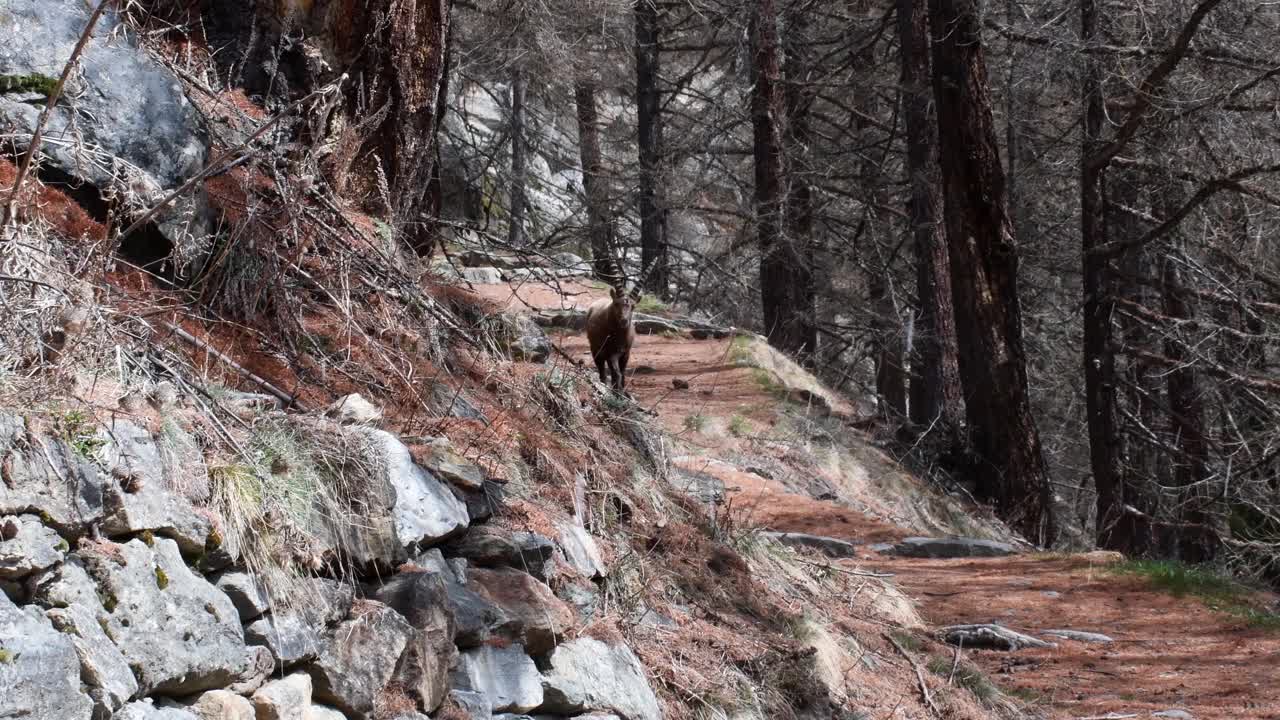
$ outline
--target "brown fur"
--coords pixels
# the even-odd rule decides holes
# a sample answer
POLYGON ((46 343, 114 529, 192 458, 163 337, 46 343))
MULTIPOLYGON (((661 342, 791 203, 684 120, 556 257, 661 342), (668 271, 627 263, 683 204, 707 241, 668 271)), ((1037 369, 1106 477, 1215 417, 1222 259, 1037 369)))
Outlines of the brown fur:
POLYGON ((634 307, 634 298, 615 287, 610 299, 602 299, 592 304, 587 311, 586 326, 590 349, 602 382, 610 384, 616 391, 625 394, 625 374, 630 352, 635 340, 635 331, 632 315, 634 307), (606 379, 606 367, 610 377, 606 379))

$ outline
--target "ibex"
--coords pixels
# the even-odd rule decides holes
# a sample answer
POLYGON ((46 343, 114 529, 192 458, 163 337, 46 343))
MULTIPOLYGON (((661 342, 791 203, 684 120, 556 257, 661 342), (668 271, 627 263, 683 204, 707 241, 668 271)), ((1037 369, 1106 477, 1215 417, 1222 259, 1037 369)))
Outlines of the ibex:
POLYGON ((639 284, 629 295, 625 290, 625 283, 619 266, 615 275, 615 282, 609 299, 598 300, 587 309, 586 326, 591 353, 596 365, 601 382, 610 384, 613 389, 625 395, 625 374, 631 349, 636 338, 632 315, 639 292, 639 284), (611 377, 606 379, 606 366, 611 377))

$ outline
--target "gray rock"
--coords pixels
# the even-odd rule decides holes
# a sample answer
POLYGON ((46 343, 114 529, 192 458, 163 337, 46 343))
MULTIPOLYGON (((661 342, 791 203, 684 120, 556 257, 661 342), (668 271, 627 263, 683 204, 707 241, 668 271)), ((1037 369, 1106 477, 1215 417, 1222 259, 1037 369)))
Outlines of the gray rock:
POLYGON ((440 706, 449 688, 449 669, 453 662, 456 651, 454 643, 456 628, 453 613, 450 607, 444 574, 430 572, 403 572, 379 588, 374 597, 404 617, 414 629, 414 635, 409 641, 396 673, 396 679, 418 703, 419 708, 431 713, 440 706))
POLYGON ((544 702, 541 710, 564 714, 577 714, 590 709, 613 712, 632 720, 662 720, 661 707, 645 675, 640 661, 626 644, 611 646, 593 638, 582 637, 558 646, 548 657, 549 668, 543 675, 544 702))
POLYGON ((0 539, 0 551, 0 580, 16 580, 52 567, 61 562, 69 545, 55 531, 43 525, 38 517, 29 514, 16 517, 0 517, 0 539))
POLYGON ((466 506, 437 478, 413 462, 409 450, 396 436, 382 430, 367 430, 379 451, 386 469, 386 478, 394 494, 393 514, 396 536, 402 547, 411 547, 420 544, 433 544, 464 531, 470 522, 466 506))
POLYGON ((941 559, 976 557, 998 557, 1016 554, 1017 550, 1012 545, 995 541, 981 539, 958 537, 935 538, 914 537, 905 539, 893 547, 892 554, 903 557, 941 559))
POLYGON ((235 606, 242 623, 247 623, 259 617, 271 607, 265 589, 256 577, 244 572, 225 572, 216 577, 214 584, 220 590, 226 594, 235 606))
POLYGON ((467 559, 469 564, 484 567, 510 567, 522 570, 536 577, 543 578, 545 565, 554 556, 555 546, 552 541, 536 533, 516 532, 486 525, 471 528, 466 534, 443 547, 447 557, 461 557, 467 559))
POLYGON ((324 625, 298 612, 283 611, 258 618, 244 628, 245 641, 250 645, 263 646, 269 650, 275 667, 283 669, 318 657, 324 646, 323 634, 324 625))
POLYGON ((483 471, 476 465, 457 453, 448 439, 438 438, 429 438, 420 448, 415 457, 421 465, 436 476, 463 490, 475 492, 482 490, 486 479, 483 471))
POLYGON ((382 410, 357 393, 344 396, 333 402, 326 410, 326 415, 342 424, 365 425, 374 425, 383 418, 382 410))
POLYGON ((666 474, 669 482, 675 489, 699 500, 704 503, 720 504, 724 501, 725 491, 724 481, 708 473, 696 472, 675 466, 670 473, 666 474))
POLYGON ((462 278, 469 283, 478 285, 499 284, 504 282, 503 275, 497 268, 491 267, 463 267, 461 271, 462 278))
POLYGON ((463 500, 466 505, 470 521, 474 524, 485 522, 500 510, 505 500, 505 493, 501 484, 486 480, 483 485, 482 490, 473 492, 469 491, 463 491, 463 500))
POLYGON ((378 696, 393 678, 399 660, 415 631, 401 615, 381 603, 362 601, 353 618, 338 624, 329 634, 324 652, 309 668, 314 684, 314 697, 359 720, 363 720, 372 714, 378 696))
POLYGON ((454 688, 479 693, 488 698, 494 711, 526 712, 541 706, 544 698, 541 677, 533 661, 519 643, 503 648, 488 645, 461 652, 454 676, 454 688))
POLYGON ((548 651, 567 633, 574 623, 574 612, 551 591, 549 587, 525 573, 511 569, 494 569, 472 568, 468 574, 468 588, 502 609, 508 620, 496 630, 498 635, 520 643, 532 654, 539 655, 548 651))
POLYGON ((765 531, 761 533, 762 536, 788 546, 816 550, 830 557, 839 558, 857 557, 857 546, 850 542, 834 538, 803 533, 765 531))
POLYGON ((594 619, 600 604, 600 599, 597 587, 594 583, 577 578, 567 578, 559 584, 555 590, 556 595, 568 603, 575 609, 583 624, 589 623, 594 619))
POLYGON ((1191 713, 1182 709, 1172 709, 1168 710, 1153 712, 1151 717, 1166 718, 1171 718, 1175 720, 1195 720, 1195 716, 1191 713))
POLYGON ((84 534, 103 518, 103 492, 104 480, 90 457, 77 451, 61 440, 29 434, 24 420, 17 416, 0 414, 0 464, 5 470, 5 481, 0 483, 0 515, 35 514, 65 537, 74 538, 84 534))
POLYGON ((93 711, 94 702, 81 691, 81 663, 70 637, 57 631, 37 607, 19 608, 0 594, 0 689, 0 717, 58 720, 89 720, 93 711))
POLYGON ((248 699, 228 690, 212 690, 195 697, 186 702, 186 709, 196 716, 200 720, 256 720, 256 713, 253 705, 248 699))
POLYGON ((535 363, 544 363, 551 353, 551 343, 545 332, 533 320, 526 316, 520 315, 515 318, 515 327, 507 347, 514 359, 535 363))
POLYGON ((179 706, 157 706, 152 699, 148 698, 130 703, 112 716, 112 720, 200 720, 200 718, 187 708, 179 706))
POLYGON ((469 720, 491 720, 493 713, 492 702, 483 694, 471 691, 450 690, 449 697, 453 705, 466 715, 469 720))
POLYGON ((468 648, 478 646, 495 634, 499 629, 509 625, 512 621, 501 608, 481 595, 458 583, 448 583, 446 588, 450 607, 455 619, 456 629, 454 641, 459 648, 468 648))
POLYGON ((275 660, 269 649, 264 646, 252 646, 247 648, 247 662, 248 670, 241 680, 228 686, 227 690, 238 695, 249 695, 259 688, 274 674, 276 666, 275 660))
POLYGON ((90 605, 75 604, 69 607, 46 610, 46 614, 54 628, 70 638, 79 659, 81 680, 90 690, 90 694, 106 713, 118 710, 136 694, 139 688, 126 658, 104 631, 100 623, 106 613, 95 612, 90 605))
POLYGON ((559 524, 559 533, 560 545, 570 566, 589 579, 601 579, 608 573, 595 540, 585 528, 575 522, 571 521, 559 524))
POLYGON ((81 557, 75 553, 68 555, 63 563, 43 574, 36 580, 33 601, 46 608, 63 608, 73 605, 81 605, 96 613, 104 612, 98 593, 96 584, 86 571, 81 557))
POLYGON ((105 629, 127 659, 144 694, 184 695, 227 686, 242 679, 249 669, 243 633, 235 607, 226 595, 185 566, 175 541, 158 537, 151 548, 140 540, 113 546, 114 552, 85 556, 87 572, 96 580, 108 615, 105 629))
POLYGON ((303 716, 303 720, 348 720, 346 715, 337 709, 322 705, 312 705, 306 709, 303 716))
POLYGON ((559 252, 551 255, 550 259, 555 266, 564 269, 569 270, 576 274, 589 274, 591 271, 591 265, 581 257, 571 252, 559 252))
MULTIPOLYGON (((134 34, 122 29, 116 12, 110 9, 100 20, 62 97, 75 99, 58 103, 48 121, 42 151, 57 168, 102 190, 115 190, 147 206, 200 171, 205 164, 207 141, 198 116, 176 78, 137 47, 134 34)), ((90 8, 77 0, 6 0, 0 27, 0 75, 36 75, 57 79, 88 21, 90 8)), ((209 231, 199 194, 180 198, 159 214, 161 232, 180 249, 191 236, 202 237, 209 231)), ((0 134, 17 134, 15 141, 24 146, 45 103, 31 104, 16 97, 0 95, 0 134)))
POLYGON ((102 529, 111 536, 132 535, 148 531, 175 540, 184 553, 195 555, 204 551, 213 526, 206 516, 197 512, 184 495, 188 489, 208 482, 203 465, 186 470, 165 446, 174 441, 164 438, 158 439, 145 429, 125 420, 117 420, 99 433, 103 444, 99 453, 112 478, 104 487, 106 514, 102 529))
POLYGON ((444 561, 453 577, 454 581, 461 584, 467 583, 467 570, 468 564, 465 558, 451 558, 444 561))
POLYGON ((633 322, 637 334, 645 335, 673 333, 679 333, 681 329, 679 325, 667 319, 641 313, 634 313, 633 318, 633 322))
POLYGON ((523 267, 527 261, 517 256, 504 254, 478 249, 470 249, 461 254, 460 258, 463 265, 470 268, 483 267, 493 267, 501 269, 511 269, 523 267))
POLYGON ((268 682, 252 694, 251 700, 256 713, 256 720, 304 720, 305 711, 311 706, 312 690, 312 679, 307 673, 295 673, 282 679, 268 682))
POLYGON ((428 400, 433 410, 442 415, 467 420, 473 420, 488 424, 488 420, 475 402, 467 393, 443 383, 431 383, 431 394, 428 400))
POLYGON ((1024 648, 1051 648, 1055 645, 999 625, 989 624, 979 624, 975 625, 960 625, 944 627, 940 631, 941 639, 950 644, 970 648, 987 648, 1014 651, 1024 648))
POLYGON ((420 552, 411 558, 412 563, 426 570, 444 575, 447 578, 456 581, 456 578, 439 548, 430 548, 420 552))
POLYGON ((1105 634, 1065 629, 1042 630, 1040 634, 1052 636, 1075 641, 1100 644, 1109 644, 1115 641, 1105 634))

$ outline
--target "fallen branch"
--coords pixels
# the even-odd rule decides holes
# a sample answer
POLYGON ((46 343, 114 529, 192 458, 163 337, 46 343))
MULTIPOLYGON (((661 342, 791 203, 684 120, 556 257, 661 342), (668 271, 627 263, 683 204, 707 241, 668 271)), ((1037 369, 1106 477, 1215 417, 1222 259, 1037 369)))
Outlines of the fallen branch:
POLYGON ((292 407, 302 411, 307 410, 295 397, 278 388, 268 381, 239 364, 232 359, 209 344, 172 323, 164 322, 165 326, 178 337, 197 348, 211 355, 281 401, 286 408, 292 407))
POLYGON ((912 666, 916 675, 919 689, 923 699, 928 708, 933 712, 935 716, 942 717, 941 712, 934 702, 930 693, 927 687, 923 671, 920 665, 896 639, 890 634, 883 635, 895 648, 912 666))

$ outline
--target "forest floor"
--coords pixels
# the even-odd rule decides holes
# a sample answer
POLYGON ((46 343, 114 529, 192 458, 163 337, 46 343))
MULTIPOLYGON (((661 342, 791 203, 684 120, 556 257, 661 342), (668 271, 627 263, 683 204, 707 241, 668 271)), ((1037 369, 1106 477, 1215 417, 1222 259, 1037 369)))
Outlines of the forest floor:
MULTIPOLYGON (((1006 652, 963 649, 960 654, 1003 692, 1021 700, 1038 716, 1057 718, 1280 718, 1280 624, 1263 624, 1198 597, 1173 595, 1143 576, 1118 570, 1101 554, 1028 553, 1005 558, 938 560, 885 557, 862 547, 920 533, 885 497, 840 497, 838 501, 811 495, 792 483, 739 469, 743 455, 775 449, 778 460, 796 451, 795 443, 759 442, 762 437, 778 437, 778 393, 735 357, 734 339, 697 340, 681 334, 639 336, 632 357, 628 389, 693 456, 674 459, 676 466, 692 464, 725 482, 738 525, 839 538, 860 545, 860 557, 835 562, 894 574, 897 585, 914 601, 928 626, 994 622, 1056 642, 1056 648, 1006 652), (1057 639, 1041 634, 1054 628, 1101 633, 1114 639, 1109 645, 1057 639), (714 459, 731 457, 737 465, 714 459)), ((608 292, 589 282, 568 282, 555 289, 539 284, 475 286, 478 293, 514 309, 549 310, 583 307, 608 292)), ((564 354, 594 374, 585 335, 563 330, 551 335, 564 354)), ((931 681, 941 685, 959 681, 954 672, 936 674, 931 681)), ((1276 597, 1260 594, 1248 598, 1256 606, 1273 604, 1276 597)))

